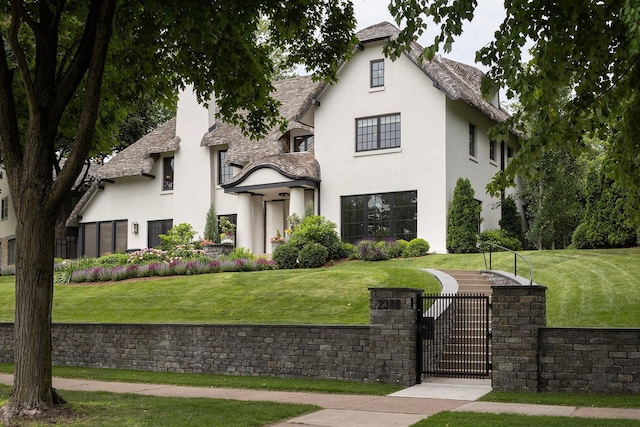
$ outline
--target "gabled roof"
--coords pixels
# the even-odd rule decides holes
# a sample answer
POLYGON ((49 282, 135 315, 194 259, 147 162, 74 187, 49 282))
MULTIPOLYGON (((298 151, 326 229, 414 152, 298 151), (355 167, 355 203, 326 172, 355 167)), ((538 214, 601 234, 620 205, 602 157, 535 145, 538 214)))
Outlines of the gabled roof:
POLYGON ((92 182, 92 183, 87 190, 74 207, 71 212, 65 223, 65 227, 77 226, 76 221, 80 218, 80 214, 84 208, 88 203, 99 188, 101 184, 99 180, 97 180, 92 182))
MULTIPOLYGON (((436 56, 430 61, 422 56, 423 48, 418 42, 413 42, 410 51, 405 53, 434 83, 437 87, 444 91, 451 99, 463 101, 483 113, 495 122, 501 122, 507 120, 509 115, 504 111, 484 99, 481 92, 481 82, 485 74, 477 68, 451 60, 436 56)), ((389 22, 383 22, 358 31, 357 36, 361 44, 384 40, 392 40, 400 33, 399 29, 389 22)))
MULTIPOLYGON (((205 146, 228 145, 227 160, 230 164, 245 165, 249 163, 268 156, 283 154, 282 142, 280 140, 282 133, 278 127, 273 128, 265 138, 260 140, 252 140, 243 134, 237 126, 218 121, 214 129, 204 135, 201 145, 205 146)), ((273 82, 275 90, 273 94, 274 99, 281 103, 279 109, 280 115, 288 121, 287 130, 295 128, 303 129, 309 133, 313 133, 313 128, 300 122, 299 121, 315 100, 322 84, 312 81, 311 76, 304 76, 273 82)))
POLYGON ((74 208, 66 222, 66 227, 74 225, 82 211, 102 184, 100 181, 131 176, 139 176, 150 172, 162 153, 175 151, 179 148, 180 138, 176 136, 176 119, 175 117, 160 125, 134 143, 117 154, 100 168, 97 173, 97 178, 90 186, 74 208))
POLYGON ((174 117, 156 128, 152 131, 134 143, 117 154, 104 165, 98 173, 98 179, 109 179, 146 174, 150 172, 161 153, 172 152, 179 149, 180 138, 176 136, 176 118, 174 117))
MULTIPOLYGON (((462 101, 477 109, 496 122, 501 122, 509 118, 508 114, 482 97, 481 84, 484 74, 477 68, 437 56, 431 61, 426 60, 422 55, 423 48, 415 41, 411 46, 411 50, 405 54, 414 63, 433 81, 435 86, 444 91, 449 98, 462 101)), ((264 140, 251 140, 243 134, 238 127, 219 121, 213 130, 204 135, 201 145, 205 146, 228 145, 227 162, 252 169, 258 164, 266 168, 265 162, 274 162, 277 155, 284 155, 281 130, 275 127, 264 140)), ((316 99, 327 86, 322 83, 313 82, 309 75, 275 82, 274 98, 281 102, 280 113, 288 122, 287 131, 297 127, 313 134, 313 128, 299 121, 314 103, 316 99)), ((361 44, 394 39, 401 30, 387 22, 383 22, 358 31, 357 36, 361 44)), ((240 175, 247 174, 244 169, 240 175)))

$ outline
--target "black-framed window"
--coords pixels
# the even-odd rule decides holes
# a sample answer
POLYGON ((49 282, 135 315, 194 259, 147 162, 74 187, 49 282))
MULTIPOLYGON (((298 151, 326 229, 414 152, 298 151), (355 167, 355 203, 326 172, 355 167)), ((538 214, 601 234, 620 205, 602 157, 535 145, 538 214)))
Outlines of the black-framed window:
POLYGON ((82 245, 82 255, 88 257, 93 258, 112 253, 125 253, 127 248, 128 228, 128 220, 117 220, 115 221, 107 221, 84 223, 80 224, 80 230, 82 245))
POLYGON ((469 123, 469 156, 476 157, 476 151, 477 153, 476 146, 476 128, 474 124, 469 123))
POLYGON ((11 265, 15 264, 16 258, 16 239, 14 238, 15 239, 10 239, 7 241, 8 245, 8 264, 11 265))
POLYGON ((387 115, 361 118, 356 119, 356 152, 400 147, 401 143, 401 115, 399 113, 387 115))
POLYGON ((220 232, 222 233, 222 230, 220 226, 220 219, 224 217, 226 217, 229 221, 232 224, 236 226, 237 226, 237 214, 224 214, 222 215, 218 215, 218 224, 220 232))
POLYGON ((305 135, 301 136, 298 136, 294 137, 294 152, 307 152, 311 146, 314 140, 314 135, 305 135))
POLYGON ((496 156, 497 148, 496 150, 497 145, 496 141, 492 140, 490 140, 489 143, 489 156, 490 160, 495 161, 496 161, 496 156))
POLYGON ((172 191, 174 186, 174 157, 163 157, 163 182, 162 191, 172 191))
POLYGON ((384 86, 384 59, 380 59, 376 60, 370 62, 370 88, 380 87, 384 86))
POLYGON ((361 195, 341 196, 341 235, 344 242, 353 243, 366 237, 381 240, 388 238, 410 240, 417 237, 417 191, 412 191, 361 195))
POLYGON ((8 219, 9 205, 9 196, 2 198, 1 202, 0 213, 0 220, 4 220, 8 219))
POLYGON ((161 241, 158 236, 161 234, 166 234, 173 226, 173 220, 171 219, 148 221, 147 226, 148 233, 147 234, 148 241, 147 248, 156 248, 161 245, 161 241))
POLYGON ((218 184, 221 185, 229 181, 233 176, 233 170, 232 166, 226 163, 227 150, 218 150, 218 184))

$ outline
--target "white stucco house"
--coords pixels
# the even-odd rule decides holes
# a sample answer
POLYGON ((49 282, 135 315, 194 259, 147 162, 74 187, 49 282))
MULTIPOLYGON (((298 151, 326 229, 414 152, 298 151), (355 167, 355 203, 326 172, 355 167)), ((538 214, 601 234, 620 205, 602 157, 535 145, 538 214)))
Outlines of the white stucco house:
POLYGON ((292 213, 303 214, 308 203, 313 202, 315 212, 336 223, 343 241, 353 242, 365 236, 426 239, 434 252, 446 252, 447 213, 456 181, 461 177, 469 178, 482 209, 481 229, 497 228, 501 209, 494 209, 499 200, 486 195, 485 186, 519 147, 515 136, 506 141, 490 141, 486 133, 492 125, 509 117, 499 106, 498 95, 487 101, 480 95, 481 72, 476 68, 443 58, 420 61, 421 47, 415 44, 411 51, 394 61, 384 57, 382 48, 399 30, 390 23, 381 23, 358 32, 359 43, 352 58, 340 67, 337 83, 329 86, 313 82, 310 77, 298 77, 276 82, 274 97, 282 102, 281 113, 289 122, 285 133, 275 128, 264 140, 250 141, 237 127, 215 120, 215 103, 204 109, 188 89, 180 94, 176 116, 112 158, 99 172, 98 180, 76 207, 66 225, 80 226, 80 254, 90 256, 154 246, 158 243, 157 235, 180 223, 189 223, 202 235, 208 208, 214 203, 218 215, 228 216, 237 224, 236 245, 258 253, 270 253, 269 238, 287 229, 286 218, 292 213))

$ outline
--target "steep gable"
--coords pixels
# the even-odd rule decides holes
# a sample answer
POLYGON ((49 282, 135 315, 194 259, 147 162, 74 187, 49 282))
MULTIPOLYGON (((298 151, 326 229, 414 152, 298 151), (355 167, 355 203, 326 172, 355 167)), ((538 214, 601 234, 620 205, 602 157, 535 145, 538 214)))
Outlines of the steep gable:
MULTIPOLYGON (((410 50, 404 54, 429 77, 439 89, 443 90, 451 99, 461 100, 480 111, 496 123, 504 121, 510 116, 505 112, 485 99, 481 92, 481 84, 484 74, 477 68, 451 60, 436 56, 430 61, 423 56, 423 47, 415 41, 410 50)), ((397 27, 387 22, 383 22, 358 31, 357 36, 360 42, 364 44, 384 40, 392 40, 397 37, 400 31, 397 27)))
POLYGON ((98 179, 110 179, 145 174, 150 172, 161 153, 179 150, 180 138, 176 136, 176 118, 174 117, 156 128, 152 131, 134 143, 117 154, 102 167, 98 174, 98 179))

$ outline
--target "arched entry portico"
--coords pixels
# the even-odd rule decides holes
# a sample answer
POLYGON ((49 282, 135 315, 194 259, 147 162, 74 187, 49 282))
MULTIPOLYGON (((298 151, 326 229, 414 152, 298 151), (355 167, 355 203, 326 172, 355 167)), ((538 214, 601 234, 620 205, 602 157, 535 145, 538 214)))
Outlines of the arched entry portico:
POLYGON ((290 153, 262 159, 259 163, 245 167, 234 179, 223 186, 225 193, 236 194, 238 198, 236 246, 246 248, 255 253, 271 253, 270 239, 279 232, 283 235, 288 226, 287 217, 294 213, 303 218, 307 204, 313 202, 314 212, 318 212, 318 194, 320 183, 317 164, 313 156, 306 153, 290 153))

